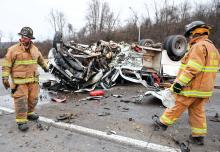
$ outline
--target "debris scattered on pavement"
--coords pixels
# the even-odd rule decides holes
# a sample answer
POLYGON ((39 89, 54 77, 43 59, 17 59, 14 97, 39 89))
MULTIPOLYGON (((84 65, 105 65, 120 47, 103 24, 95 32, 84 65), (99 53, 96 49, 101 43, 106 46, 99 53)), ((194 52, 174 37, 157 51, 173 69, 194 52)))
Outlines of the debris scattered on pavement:
POLYGON ((66 97, 60 98, 56 97, 58 98, 55 97, 52 97, 51 100, 52 101, 60 103, 66 102, 66 97))
POLYGON ((128 103, 132 102, 130 100, 122 99, 121 98, 120 102, 128 103))
POLYGON ((121 98, 123 96, 121 95, 113 94, 112 96, 116 98, 121 98))
POLYGON ((100 112, 102 113, 97 113, 98 116, 107 116, 111 114, 112 113, 106 112, 100 112))
POLYGON ((95 91, 90 91, 89 95, 90 93, 90 96, 104 96, 105 94, 106 93, 102 90, 93 90, 95 91))
POLYGON ((179 144, 181 152, 190 152, 190 148, 189 147, 184 144, 186 143, 181 143, 179 144))
POLYGON ((11 130, 8 131, 9 135, 10 134, 14 132, 11 130))
POLYGON ((72 123, 75 121, 72 119, 75 119, 79 117, 78 114, 67 113, 63 113, 65 114, 58 115, 56 118, 57 121, 62 121, 66 123, 72 123))
POLYGON ((107 135, 112 135, 112 134, 116 135, 116 132, 112 130, 109 130, 107 133, 107 135))
POLYGON ((214 86, 215 89, 220 89, 220 86, 214 86))
POLYGON ((45 130, 48 131, 50 127, 51 126, 45 125, 44 125, 38 121, 37 122, 36 128, 40 130, 41 131, 45 130))
POLYGON ((128 112, 129 110, 129 108, 125 107, 123 107, 121 111, 122 112, 128 112))
POLYGON ((154 91, 148 91, 143 95, 135 96, 131 98, 135 98, 135 103, 143 103, 144 96, 148 96, 151 95, 161 100, 162 103, 165 107, 170 108, 174 106, 175 104, 175 99, 172 92, 168 89, 164 89, 166 90, 154 91))
POLYGON ((106 107, 103 108, 106 110, 112 110, 110 108, 106 107))
POLYGON ((168 136, 172 139, 171 140, 175 141, 173 142, 180 147, 181 152, 190 152, 189 143, 190 143, 187 139, 186 144, 183 142, 177 139, 175 139, 177 138, 172 135, 170 135, 168 136))
POLYGON ((135 98, 135 102, 134 100, 133 103, 139 104, 143 103, 144 95, 136 95, 138 96, 134 96, 130 98, 135 98))
POLYGON ((43 125, 42 124, 38 122, 37 125, 37 129, 41 130, 40 131, 44 130, 43 125))
POLYGON ((130 121, 136 121, 132 118, 127 119, 130 121))
POLYGON ((209 120, 215 122, 220 122, 220 118, 218 113, 216 113, 215 116, 210 118, 209 120))
POLYGON ((142 133, 144 132, 142 128, 138 125, 135 125, 135 126, 134 130, 142 133))
POLYGON ((106 98, 105 96, 93 96, 89 97, 83 98, 78 101, 80 101, 93 100, 100 100, 106 98))

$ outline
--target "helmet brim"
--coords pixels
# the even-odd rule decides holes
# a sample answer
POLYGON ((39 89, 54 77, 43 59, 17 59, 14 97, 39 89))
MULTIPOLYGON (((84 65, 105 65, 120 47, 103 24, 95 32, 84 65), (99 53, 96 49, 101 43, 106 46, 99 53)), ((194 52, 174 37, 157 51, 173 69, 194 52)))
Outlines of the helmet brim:
POLYGON ((23 34, 19 32, 18 35, 23 36, 24 36, 31 39, 35 39, 35 37, 32 37, 24 35, 23 34))

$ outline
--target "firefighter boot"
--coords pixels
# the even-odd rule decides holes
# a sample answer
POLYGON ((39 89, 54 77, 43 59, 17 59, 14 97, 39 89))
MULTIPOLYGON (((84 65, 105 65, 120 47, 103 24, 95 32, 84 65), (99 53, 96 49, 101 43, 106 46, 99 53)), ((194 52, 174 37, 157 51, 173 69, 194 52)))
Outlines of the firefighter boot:
POLYGON ((197 137, 193 137, 191 134, 189 137, 190 143, 198 145, 204 145, 204 137, 202 136, 197 137))
POLYGON ((29 128, 26 122, 22 123, 17 123, 18 127, 19 130, 23 132, 27 131, 29 128))
POLYGON ((158 130, 163 129, 161 130, 166 131, 168 127, 168 126, 163 124, 162 122, 161 124, 159 117, 157 115, 153 115, 152 117, 153 123, 154 121, 154 126, 155 128, 153 129, 158 130))
POLYGON ((32 114, 28 114, 27 119, 33 121, 38 120, 39 117, 40 116, 35 113, 30 113, 32 114))

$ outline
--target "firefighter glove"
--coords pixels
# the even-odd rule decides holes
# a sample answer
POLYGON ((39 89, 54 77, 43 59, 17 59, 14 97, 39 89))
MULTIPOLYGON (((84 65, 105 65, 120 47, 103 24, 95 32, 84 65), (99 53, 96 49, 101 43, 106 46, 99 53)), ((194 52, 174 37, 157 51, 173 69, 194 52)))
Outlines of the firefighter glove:
POLYGON ((10 84, 8 79, 7 78, 3 78, 2 81, 5 88, 6 89, 10 88, 10 84))
POLYGON ((177 81, 176 83, 174 83, 173 87, 173 91, 176 93, 180 93, 182 89, 183 85, 182 87, 181 84, 180 85, 177 81))

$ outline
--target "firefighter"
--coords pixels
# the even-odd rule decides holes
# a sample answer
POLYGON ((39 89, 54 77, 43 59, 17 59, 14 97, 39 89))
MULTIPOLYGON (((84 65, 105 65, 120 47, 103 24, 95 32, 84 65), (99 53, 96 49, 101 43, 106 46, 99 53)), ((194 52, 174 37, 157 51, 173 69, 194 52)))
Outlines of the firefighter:
POLYGON ((33 37, 33 30, 29 27, 23 27, 19 33, 18 33, 21 37, 18 43, 8 48, 7 53, 4 59, 4 62, 2 68, 2 79, 5 89, 11 88, 12 97, 14 98, 14 103, 16 115, 16 121, 19 130, 24 131, 28 130, 29 128, 27 124, 28 120, 36 120, 40 117, 35 113, 35 107, 38 101, 39 86, 38 82, 39 82, 38 63, 42 67, 45 72, 48 72, 47 64, 44 61, 44 59, 41 54, 37 47, 33 44, 32 40, 36 38, 33 37), (11 76, 12 83, 10 86, 9 80, 9 76, 11 76))
POLYGON ((206 24, 202 21, 193 21, 193 22, 185 26, 185 36, 189 41, 190 48, 181 61, 181 65, 179 71, 175 80, 173 84, 170 89, 174 92, 175 100, 176 98, 175 104, 172 108, 166 109, 160 118, 153 116, 154 124, 163 130, 166 130, 168 126, 174 124, 183 112, 188 109, 189 118, 189 122, 191 127, 190 141, 195 144, 200 145, 204 145, 204 138, 207 134, 207 127, 205 109, 205 104, 212 95, 213 91, 214 83, 216 78, 216 74, 219 68, 220 57, 218 51, 211 40, 207 39, 210 33, 211 27, 206 24))

